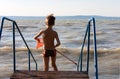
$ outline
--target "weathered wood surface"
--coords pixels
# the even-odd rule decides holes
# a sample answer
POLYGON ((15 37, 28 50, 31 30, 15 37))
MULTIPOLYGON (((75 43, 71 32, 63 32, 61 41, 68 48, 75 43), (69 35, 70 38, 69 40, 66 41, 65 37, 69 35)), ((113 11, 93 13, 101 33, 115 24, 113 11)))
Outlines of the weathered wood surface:
POLYGON ((89 77, 87 73, 85 72, 71 71, 29 71, 31 72, 24 70, 16 70, 18 71, 14 72, 10 78, 11 79, 89 79, 89 77))

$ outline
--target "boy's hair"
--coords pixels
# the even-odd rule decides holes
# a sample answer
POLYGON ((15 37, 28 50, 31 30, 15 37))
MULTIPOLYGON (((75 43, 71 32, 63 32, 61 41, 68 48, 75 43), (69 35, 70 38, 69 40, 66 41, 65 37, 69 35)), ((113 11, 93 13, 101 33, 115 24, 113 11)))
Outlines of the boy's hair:
POLYGON ((48 21, 48 25, 54 25, 55 23, 55 16, 54 18, 53 14, 51 14, 46 17, 46 18, 48 21))

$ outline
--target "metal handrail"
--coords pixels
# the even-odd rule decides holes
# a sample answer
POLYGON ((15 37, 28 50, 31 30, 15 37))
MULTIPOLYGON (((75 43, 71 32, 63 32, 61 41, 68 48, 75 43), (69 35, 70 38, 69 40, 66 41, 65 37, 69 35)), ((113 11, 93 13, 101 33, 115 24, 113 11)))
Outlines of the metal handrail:
POLYGON ((95 18, 91 18, 93 19, 90 19, 87 25, 87 26, 84 38, 81 49, 80 55, 78 60, 77 71, 83 71, 83 66, 82 68, 83 62, 82 64, 83 56, 83 51, 86 40, 87 35, 88 36, 88 40, 87 49, 87 64, 86 68, 87 74, 89 71, 89 61, 90 47, 90 32, 91 22, 93 25, 92 24, 93 28, 93 41, 94 45, 93 43, 94 47, 94 62, 95 68, 94 66, 95 70, 94 68, 95 72, 95 79, 98 79, 98 66, 97 53, 97 49, 96 36, 96 31, 95 18))
POLYGON ((29 47, 22 34, 16 22, 15 21, 5 17, 3 17, 2 20, 0 32, 0 39, 1 41, 2 31, 4 23, 4 20, 7 20, 12 22, 13 24, 13 69, 15 73, 16 69, 16 52, 15 39, 15 27, 16 27, 19 33, 27 48, 28 52, 28 69, 30 72, 31 68, 30 56, 32 56, 32 57, 34 61, 36 66, 36 70, 38 70, 37 62, 36 61, 29 47))

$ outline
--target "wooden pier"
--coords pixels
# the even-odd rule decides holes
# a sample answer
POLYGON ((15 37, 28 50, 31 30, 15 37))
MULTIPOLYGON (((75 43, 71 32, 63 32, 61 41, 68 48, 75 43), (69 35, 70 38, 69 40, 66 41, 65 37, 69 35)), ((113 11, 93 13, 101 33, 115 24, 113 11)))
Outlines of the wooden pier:
POLYGON ((11 79, 89 79, 89 77, 87 73, 86 72, 72 71, 39 71, 31 70, 33 71, 21 70, 16 70, 18 71, 14 72, 10 78, 11 79))

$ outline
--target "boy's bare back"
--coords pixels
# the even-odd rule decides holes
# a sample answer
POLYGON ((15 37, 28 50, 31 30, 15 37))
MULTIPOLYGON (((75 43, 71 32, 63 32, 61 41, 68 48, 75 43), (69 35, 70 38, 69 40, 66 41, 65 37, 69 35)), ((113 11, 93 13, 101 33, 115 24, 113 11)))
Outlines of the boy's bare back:
POLYGON ((55 31, 50 28, 48 28, 42 32, 43 41, 44 45, 44 49, 50 50, 54 50, 55 48, 55 44, 54 43, 55 39, 58 41, 60 41, 56 39, 58 39, 58 35, 56 31, 55 31))

